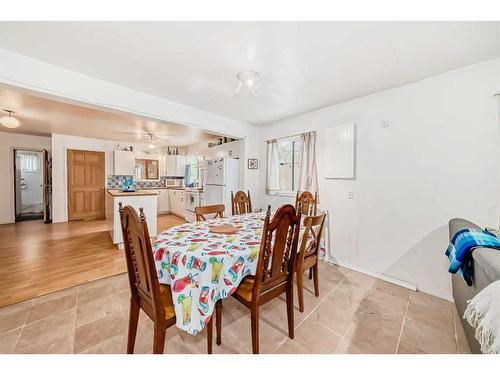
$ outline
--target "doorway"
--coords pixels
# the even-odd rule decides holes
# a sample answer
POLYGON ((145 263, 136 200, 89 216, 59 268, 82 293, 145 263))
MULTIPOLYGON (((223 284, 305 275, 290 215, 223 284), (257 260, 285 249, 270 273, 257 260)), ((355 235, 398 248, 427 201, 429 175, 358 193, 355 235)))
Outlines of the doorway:
POLYGON ((68 210, 68 220, 76 220, 101 219, 105 218, 105 152, 75 150, 67 149, 67 180, 68 210))
POLYGON ((46 209, 49 205, 49 195, 46 191, 46 181, 48 177, 48 171, 46 163, 46 159, 48 159, 48 153, 44 150, 38 150, 14 149, 15 191, 15 222, 30 220, 40 220, 45 218, 46 209))

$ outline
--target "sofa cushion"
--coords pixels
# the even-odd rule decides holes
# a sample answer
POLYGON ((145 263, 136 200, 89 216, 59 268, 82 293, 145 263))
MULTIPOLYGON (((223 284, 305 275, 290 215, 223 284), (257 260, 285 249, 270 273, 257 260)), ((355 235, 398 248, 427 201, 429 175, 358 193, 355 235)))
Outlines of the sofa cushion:
POLYGON ((489 280, 488 284, 492 282, 500 279, 500 250, 489 248, 485 248, 481 247, 476 249, 472 251, 472 256, 474 260, 474 271, 478 267, 482 269, 489 280))
POLYGON ((453 237, 459 230, 466 229, 477 229, 481 230, 481 228, 475 224, 471 222, 464 219, 456 218, 449 220, 449 234, 450 242, 453 237))

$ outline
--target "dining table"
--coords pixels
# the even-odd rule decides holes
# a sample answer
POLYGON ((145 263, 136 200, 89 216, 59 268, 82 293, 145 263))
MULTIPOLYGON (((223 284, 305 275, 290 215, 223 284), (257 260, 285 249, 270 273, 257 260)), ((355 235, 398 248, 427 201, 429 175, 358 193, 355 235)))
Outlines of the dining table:
POLYGON ((160 283, 170 285, 177 319, 176 324, 179 328, 193 335, 201 331, 211 319, 217 301, 228 297, 236 290, 242 279, 248 275, 255 275, 262 234, 265 212, 260 212, 182 224, 161 232, 156 238, 153 245, 155 265, 160 283), (213 228, 231 224, 236 230, 232 233, 214 233, 213 228))

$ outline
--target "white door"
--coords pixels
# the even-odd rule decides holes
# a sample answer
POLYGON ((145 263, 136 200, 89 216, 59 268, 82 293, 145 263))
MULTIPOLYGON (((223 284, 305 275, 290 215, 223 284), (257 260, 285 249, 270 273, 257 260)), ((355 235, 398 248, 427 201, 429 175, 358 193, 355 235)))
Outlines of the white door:
POLYGON ((224 185, 224 159, 216 159, 214 160, 207 160, 206 165, 206 184, 211 185, 224 185))

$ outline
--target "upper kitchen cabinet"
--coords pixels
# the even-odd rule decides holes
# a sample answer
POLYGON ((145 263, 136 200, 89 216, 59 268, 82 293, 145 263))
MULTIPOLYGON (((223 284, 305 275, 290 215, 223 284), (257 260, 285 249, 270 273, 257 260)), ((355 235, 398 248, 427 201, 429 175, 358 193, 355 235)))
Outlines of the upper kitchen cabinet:
POLYGON ((135 155, 133 151, 129 151, 115 150, 114 153, 114 175, 118 175, 133 176, 135 169, 135 155))
POLYGON ((167 176, 174 177, 184 177, 185 173, 185 169, 186 161, 185 155, 169 155, 165 153, 162 157, 163 163, 163 171, 162 175, 167 176))

